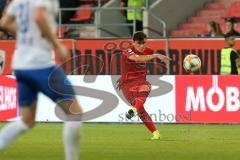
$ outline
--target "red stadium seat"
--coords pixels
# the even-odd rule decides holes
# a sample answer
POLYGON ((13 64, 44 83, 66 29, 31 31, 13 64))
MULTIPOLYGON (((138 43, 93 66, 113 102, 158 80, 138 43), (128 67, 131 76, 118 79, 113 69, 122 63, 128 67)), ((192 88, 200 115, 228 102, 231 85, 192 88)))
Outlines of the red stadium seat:
POLYGON ((235 14, 230 16, 234 17, 240 17, 240 2, 234 2, 234 0, 214 0, 211 2, 206 4, 203 9, 197 12, 195 16, 191 17, 188 18, 188 22, 184 24, 180 24, 178 30, 177 30, 170 32, 170 36, 179 37, 189 36, 193 36, 204 35, 207 31, 207 25, 210 21, 214 21, 220 24, 221 26, 222 31, 224 31, 224 18, 222 17, 227 17, 227 15, 231 15, 229 13, 233 14, 234 13, 235 14))
POLYGON ((235 17, 240 18, 240 2, 235 1, 237 2, 232 3, 229 8, 228 10, 227 17, 235 17))
MULTIPOLYGON (((91 10, 78 10, 73 18, 70 19, 71 22, 79 22, 90 21, 92 19, 93 11, 91 10)), ((82 5, 78 8, 89 8, 93 7, 93 4, 85 4, 83 5, 82 5)))

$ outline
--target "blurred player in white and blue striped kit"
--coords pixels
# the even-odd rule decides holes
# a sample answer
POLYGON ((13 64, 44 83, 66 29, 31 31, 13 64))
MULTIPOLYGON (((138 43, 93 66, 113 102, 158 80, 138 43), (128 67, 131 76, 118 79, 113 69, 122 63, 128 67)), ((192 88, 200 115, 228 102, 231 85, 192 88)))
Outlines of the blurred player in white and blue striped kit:
MULTIPOLYGON (((13 0, 9 6, 6 13, 0 22, 0 27, 16 35, 17 39, 16 50, 12 62, 12 66, 18 83, 19 103, 22 113, 22 120, 7 124, 0 132, 0 150, 4 149, 20 135, 25 132, 34 127, 37 104, 37 96, 38 92, 42 92, 61 107, 66 114, 81 113, 81 109, 74 95, 73 88, 69 85, 63 87, 68 94, 64 94, 54 91, 49 85, 49 77, 54 71, 54 84, 52 85, 58 87, 63 85, 63 81, 66 81, 66 76, 62 69, 58 68, 52 58, 52 49, 56 50, 63 64, 67 51, 65 47, 57 41, 55 34, 57 24, 55 20, 59 12, 59 4, 58 0, 13 0), (70 112, 69 106, 71 106, 71 110, 70 112)), ((79 160, 79 155, 80 132, 81 122, 79 121, 75 121, 73 122, 69 121, 64 123, 63 135, 64 139, 66 160, 79 160)))

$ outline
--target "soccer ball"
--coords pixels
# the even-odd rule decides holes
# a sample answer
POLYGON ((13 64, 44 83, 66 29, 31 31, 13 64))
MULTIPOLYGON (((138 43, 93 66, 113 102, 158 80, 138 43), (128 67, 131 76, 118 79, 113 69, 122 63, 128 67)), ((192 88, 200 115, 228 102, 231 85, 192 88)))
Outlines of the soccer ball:
POLYGON ((197 55, 191 54, 189 55, 188 55, 184 58, 183 65, 184 69, 188 72, 194 72, 198 71, 201 67, 201 61, 200 59, 197 55))

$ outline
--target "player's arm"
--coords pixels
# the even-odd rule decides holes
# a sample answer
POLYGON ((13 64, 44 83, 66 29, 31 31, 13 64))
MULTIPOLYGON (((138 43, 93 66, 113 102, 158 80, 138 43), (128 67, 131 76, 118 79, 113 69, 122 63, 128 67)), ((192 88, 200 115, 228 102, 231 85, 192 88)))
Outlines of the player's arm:
POLYGON ((157 55, 156 54, 148 55, 141 55, 133 54, 129 56, 128 59, 132 61, 139 62, 146 62, 150 61, 155 58, 157 58, 157 55))
POLYGON ((50 42, 59 55, 62 62, 65 60, 65 56, 67 53, 67 51, 65 47, 60 44, 57 39, 55 34, 53 32, 51 28, 48 20, 47 13, 48 12, 46 7, 36 7, 35 9, 35 13, 34 18, 38 26, 44 37, 45 38, 50 42))
POLYGON ((238 69, 239 67, 240 69, 240 55, 236 50, 235 55, 235 61, 238 69))
POLYGON ((133 54, 129 56, 128 59, 132 61, 139 62, 147 62, 152 60, 156 58, 157 58, 164 62, 171 60, 170 58, 161 54, 144 55, 141 55, 133 54))
POLYGON ((35 13, 34 18, 40 30, 45 38, 52 44, 54 48, 57 48, 58 46, 58 42, 55 35, 52 31, 50 25, 48 21, 47 12, 47 8, 43 7, 38 7, 35 9, 35 13))
POLYGON ((236 63, 238 68, 240 68, 240 57, 236 59, 236 63))
POLYGON ((1 20, 0 21, 0 28, 10 33, 11 35, 16 36, 17 30, 15 19, 16 18, 7 14, 4 14, 1 20))

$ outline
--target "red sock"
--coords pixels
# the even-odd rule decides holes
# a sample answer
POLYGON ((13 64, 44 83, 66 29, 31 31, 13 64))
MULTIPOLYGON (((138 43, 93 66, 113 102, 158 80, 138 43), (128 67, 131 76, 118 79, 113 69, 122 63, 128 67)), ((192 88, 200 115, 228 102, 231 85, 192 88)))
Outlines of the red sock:
POLYGON ((143 105, 141 108, 136 111, 138 111, 138 115, 148 129, 152 132, 156 131, 157 130, 151 118, 144 108, 143 105))

